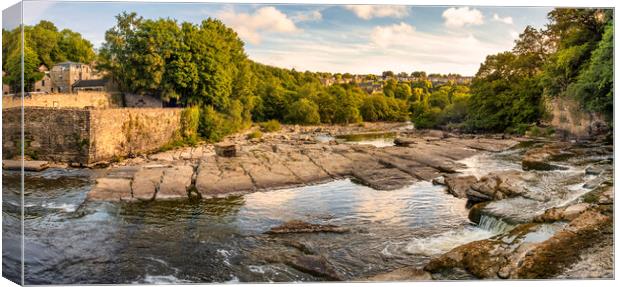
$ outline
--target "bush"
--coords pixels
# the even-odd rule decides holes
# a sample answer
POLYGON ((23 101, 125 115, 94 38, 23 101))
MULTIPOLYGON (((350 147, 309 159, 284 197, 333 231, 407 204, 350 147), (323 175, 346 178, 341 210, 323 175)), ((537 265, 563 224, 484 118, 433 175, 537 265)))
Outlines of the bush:
POLYGON ((203 109, 199 124, 199 131, 202 136, 206 139, 212 142, 218 142, 230 133, 229 127, 229 123, 224 116, 219 113, 211 106, 208 106, 203 109))
POLYGON ((318 106, 314 103, 307 99, 300 99, 294 103, 289 107, 289 111, 285 118, 286 121, 290 123, 305 124, 320 124, 320 117, 318 109, 318 106))
POLYGON ((260 131, 257 130, 252 132, 247 135, 247 139, 257 139, 262 137, 263 135, 261 131, 260 131))
POLYGON ((274 119, 275 120, 271 120, 259 124, 263 132, 275 132, 280 130, 281 129, 281 125, 278 121, 274 119))
POLYGON ((386 97, 381 94, 376 94, 365 98, 360 108, 361 117, 366 121, 404 121, 408 120, 408 114, 406 101, 394 98, 386 97))
POLYGON ((414 124, 415 128, 423 129, 428 128, 436 128, 440 123, 441 109, 437 107, 430 107, 426 104, 422 102, 416 102, 411 105, 412 117, 412 121, 414 124))
POLYGON ((184 109, 181 114, 180 120, 181 122, 181 133, 182 139, 190 143, 195 143, 198 138, 198 131, 200 120, 200 109, 197 107, 190 107, 184 109))

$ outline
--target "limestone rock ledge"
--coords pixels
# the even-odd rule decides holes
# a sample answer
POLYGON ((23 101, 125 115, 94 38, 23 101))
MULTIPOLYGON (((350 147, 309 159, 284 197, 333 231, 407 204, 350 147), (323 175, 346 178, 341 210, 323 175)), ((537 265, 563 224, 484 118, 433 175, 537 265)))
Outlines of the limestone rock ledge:
POLYGON ((459 139, 447 138, 431 142, 423 141, 411 147, 394 146, 379 148, 367 145, 362 145, 311 143, 279 143, 275 149, 273 143, 260 143, 241 146, 235 157, 225 157, 210 153, 199 153, 198 157, 174 158, 152 155, 149 161, 142 161, 135 165, 111 167, 103 176, 99 178, 88 196, 88 200, 125 201, 172 199, 186 199, 193 196, 202 198, 219 197, 250 192, 307 185, 343 178, 351 178, 356 182, 380 190, 389 190, 402 188, 419 180, 429 180, 443 174, 452 173, 464 166, 456 161, 476 154, 481 150, 504 150, 516 145, 518 141, 507 139, 459 139))

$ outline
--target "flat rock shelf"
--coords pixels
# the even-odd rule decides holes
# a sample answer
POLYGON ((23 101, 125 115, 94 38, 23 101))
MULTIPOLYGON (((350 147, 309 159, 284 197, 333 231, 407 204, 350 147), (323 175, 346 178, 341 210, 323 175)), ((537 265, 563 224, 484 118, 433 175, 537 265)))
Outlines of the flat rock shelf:
POLYGON ((423 138, 409 138, 408 141, 416 141, 416 145, 377 147, 370 145, 357 145, 330 143, 259 143, 239 147, 235 156, 227 155, 223 156, 213 153, 191 153, 181 158, 156 154, 151 156, 152 160, 141 164, 109 168, 104 172, 88 195, 88 200, 105 201, 125 201, 186 199, 190 197, 210 198, 266 190, 314 184, 342 178, 351 178, 356 182, 380 190, 391 190, 401 188, 417 181, 428 181, 442 174, 453 173, 464 165, 456 161, 472 156, 482 151, 500 152, 514 146, 520 142, 513 139, 480 138, 476 139, 450 138, 431 140, 423 138))

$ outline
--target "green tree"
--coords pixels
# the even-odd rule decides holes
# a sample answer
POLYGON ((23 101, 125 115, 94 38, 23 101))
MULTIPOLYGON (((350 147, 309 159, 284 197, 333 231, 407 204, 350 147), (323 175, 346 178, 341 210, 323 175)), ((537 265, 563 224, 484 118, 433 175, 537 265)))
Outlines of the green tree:
POLYGON ((609 21, 602 39, 598 44, 598 47, 593 51, 591 60, 585 69, 581 71, 576 81, 569 86, 568 91, 569 95, 579 99, 587 111, 603 113, 611 123, 613 119, 613 50, 613 22, 609 21))
POLYGON ((300 99, 294 103, 289 107, 289 111, 285 118, 286 121, 290 123, 307 124, 320 124, 320 119, 319 110, 317 105, 311 101, 307 99, 300 99))

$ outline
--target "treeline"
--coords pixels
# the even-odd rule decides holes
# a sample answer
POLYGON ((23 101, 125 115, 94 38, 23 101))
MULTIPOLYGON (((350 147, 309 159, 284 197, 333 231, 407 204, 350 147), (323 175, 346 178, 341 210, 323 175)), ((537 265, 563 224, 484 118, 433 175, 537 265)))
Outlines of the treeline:
MULTIPOLYGON (((60 30, 52 23, 48 21, 40 21, 37 25, 31 26, 24 26, 24 75, 25 89, 29 90, 35 82, 41 79, 44 75, 37 69, 42 65, 51 68, 55 63, 67 61, 90 63, 96 59, 96 54, 91 43, 87 40, 83 39, 79 33, 66 29, 60 30)), ((2 59, 3 69, 6 73, 3 77, 3 83, 8 84, 14 90, 19 90, 21 83, 21 28, 19 27, 10 30, 2 29, 2 51, 3 55, 2 59)))
MULTIPOLYGON (((464 93, 467 88, 454 86, 441 90, 434 97, 432 84, 427 80, 421 80, 415 83, 401 82, 391 79, 386 82, 382 91, 370 94, 355 84, 343 84, 325 85, 320 81, 330 77, 351 78, 352 74, 336 74, 305 72, 279 68, 252 62, 244 52, 243 43, 234 31, 217 20, 209 18, 198 24, 184 22, 180 24, 170 19, 144 19, 133 13, 124 13, 117 16, 117 25, 106 32, 105 43, 100 50, 98 68, 111 72, 123 91, 155 96, 167 101, 172 101, 182 106, 192 107, 193 118, 198 118, 197 135, 216 142, 226 135, 246 127, 252 123, 273 120, 286 123, 303 124, 339 124, 358 123, 362 121, 409 121, 414 102, 441 102, 441 108, 452 105, 453 95, 464 93)), ((377 77, 371 77, 366 80, 377 81, 377 77)))
POLYGON ((528 26, 515 42, 515 46, 511 51, 488 56, 480 68, 471 86, 471 95, 468 105, 466 127, 473 130, 486 131, 509 131, 522 132, 532 125, 538 124, 546 117, 545 101, 557 97, 569 97, 578 100, 586 111, 600 113, 606 116, 608 122, 612 125, 613 101, 613 11, 609 9, 570 9, 558 8, 547 14, 550 22, 544 29, 537 30, 528 26))
MULTIPOLYGON (((542 121, 546 115, 545 101, 554 97, 571 97, 580 101, 585 110, 605 114, 610 122, 613 110, 613 11, 599 9, 556 9, 548 14, 550 23, 543 29, 526 28, 516 41, 513 50, 486 57, 470 86, 451 82, 435 86, 429 79, 434 77, 459 78, 458 74, 438 75, 417 71, 410 74, 385 71, 381 78, 370 74, 363 77, 366 89, 358 83, 325 85, 326 80, 349 80, 356 77, 350 73, 338 74, 291 70, 264 65, 249 60, 237 33, 218 20, 210 18, 196 24, 167 19, 144 19, 134 13, 118 14, 116 25, 106 32, 105 42, 96 55, 90 43, 70 30, 58 31, 52 23, 44 21, 33 27, 25 27, 26 45, 25 50, 26 80, 33 83, 38 76, 37 66, 66 60, 96 63, 96 68, 113 77, 122 91, 153 96, 188 108, 184 114, 185 137, 193 141, 199 137, 214 141, 257 122, 275 121, 298 124, 345 124, 366 121, 413 121, 417 128, 443 128, 479 132, 522 132, 542 121), (381 84, 382 90, 375 90, 381 84)), ((8 56, 2 59, 7 71, 19 70, 19 31, 3 31, 3 52, 8 56)), ((14 73, 9 73, 4 80, 16 84, 14 73)))

